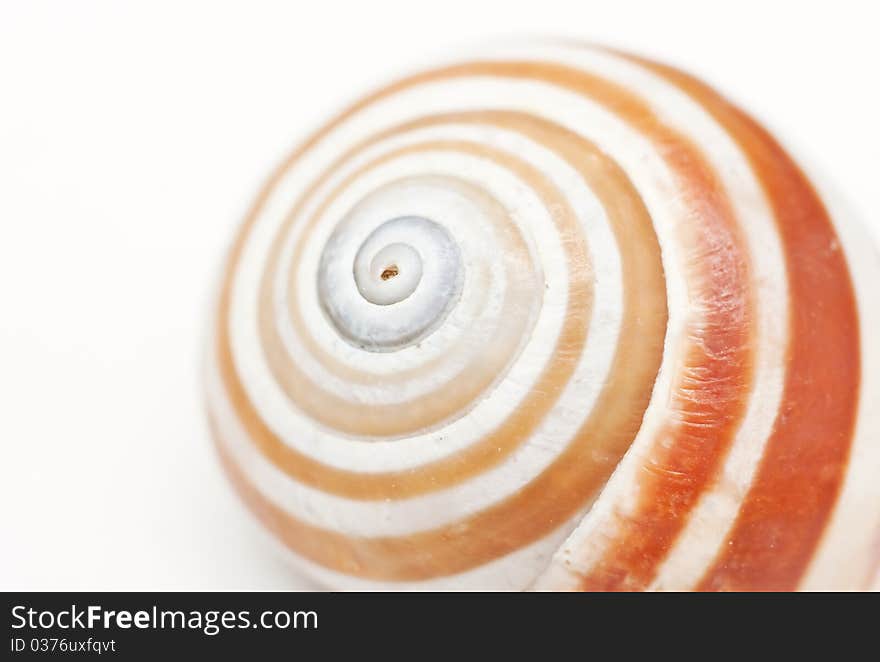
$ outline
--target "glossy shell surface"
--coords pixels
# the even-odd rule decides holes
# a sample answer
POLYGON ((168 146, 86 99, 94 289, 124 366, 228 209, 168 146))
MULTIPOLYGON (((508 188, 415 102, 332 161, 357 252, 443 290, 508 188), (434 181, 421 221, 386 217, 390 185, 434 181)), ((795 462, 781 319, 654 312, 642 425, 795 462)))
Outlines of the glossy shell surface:
POLYGON ((856 220, 832 206, 775 137, 712 89, 678 70, 623 54, 578 45, 503 48, 406 77, 351 105, 309 138, 273 173, 233 243, 219 289, 207 365, 208 409, 221 462, 245 503, 310 576, 331 587, 659 590, 866 589, 877 580, 880 545, 880 340, 878 254, 856 220))

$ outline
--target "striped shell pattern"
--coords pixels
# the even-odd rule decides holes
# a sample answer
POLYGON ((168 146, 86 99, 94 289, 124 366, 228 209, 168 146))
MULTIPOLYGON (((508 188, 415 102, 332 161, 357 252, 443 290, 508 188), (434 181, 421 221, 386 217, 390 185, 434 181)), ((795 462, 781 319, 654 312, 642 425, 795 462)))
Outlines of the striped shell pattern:
POLYGON ((273 173, 234 242, 219 289, 207 363, 208 413, 222 465, 245 503, 309 576, 329 587, 636 590, 866 589, 876 585, 880 560, 880 322, 877 303, 880 261, 859 225, 827 201, 770 133, 707 86, 678 70, 627 55, 582 46, 544 45, 501 49, 404 78, 358 101, 313 134, 273 173))

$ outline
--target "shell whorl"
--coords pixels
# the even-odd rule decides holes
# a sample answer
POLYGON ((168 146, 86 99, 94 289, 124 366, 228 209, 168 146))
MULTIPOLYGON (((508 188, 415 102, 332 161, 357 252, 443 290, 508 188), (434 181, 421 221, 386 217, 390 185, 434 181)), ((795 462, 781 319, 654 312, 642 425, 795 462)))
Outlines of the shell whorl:
POLYGON ((329 585, 568 589, 725 589, 866 588, 880 566, 880 453, 879 312, 868 304, 880 264, 852 219, 829 209, 799 167, 768 132, 699 81, 663 65, 586 46, 536 46, 505 49, 408 77, 360 100, 315 133, 270 178, 233 245, 220 289, 208 368, 208 413, 223 465, 246 504, 314 577, 329 585))

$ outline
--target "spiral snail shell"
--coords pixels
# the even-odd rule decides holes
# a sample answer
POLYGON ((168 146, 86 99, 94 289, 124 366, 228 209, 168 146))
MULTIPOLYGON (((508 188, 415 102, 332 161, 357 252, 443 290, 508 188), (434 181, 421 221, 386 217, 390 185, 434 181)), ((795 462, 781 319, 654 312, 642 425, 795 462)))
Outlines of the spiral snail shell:
POLYGON ((404 78, 355 103, 306 140, 270 177, 233 245, 220 287, 207 366, 209 415, 221 462, 242 499, 310 575, 330 587, 725 590, 867 589, 876 581, 880 559, 880 314, 871 290, 880 280, 880 260, 854 220, 832 208, 772 135, 704 84, 675 68, 585 45, 542 45, 506 48, 404 78))

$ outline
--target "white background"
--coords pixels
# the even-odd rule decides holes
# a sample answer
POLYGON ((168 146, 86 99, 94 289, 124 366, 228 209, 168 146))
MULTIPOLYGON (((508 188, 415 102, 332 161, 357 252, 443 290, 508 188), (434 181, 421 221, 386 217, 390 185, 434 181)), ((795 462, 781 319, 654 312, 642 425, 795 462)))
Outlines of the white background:
POLYGON ((203 418, 199 370, 208 300, 224 249, 264 177, 305 132, 346 100, 408 67, 500 35, 571 36, 623 47, 685 67, 726 92, 798 147, 798 153, 820 168, 880 237, 876 208, 880 154, 880 52, 878 4, 871 2, 743 2, 507 1, 361 2, 56 2, 0 0, 0 536, 0 589, 102 589, 284 588, 297 586, 297 579, 268 547, 229 490, 212 452, 203 418))

